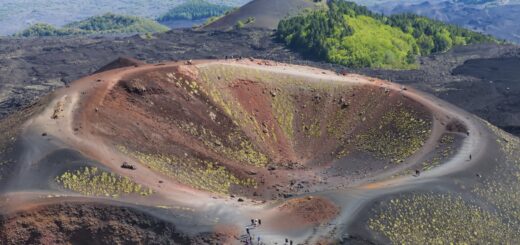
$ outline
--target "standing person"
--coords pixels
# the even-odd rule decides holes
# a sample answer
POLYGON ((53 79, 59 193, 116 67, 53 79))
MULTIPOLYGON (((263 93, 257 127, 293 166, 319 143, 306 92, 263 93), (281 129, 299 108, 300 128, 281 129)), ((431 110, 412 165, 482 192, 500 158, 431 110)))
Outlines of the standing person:
POLYGON ((258 219, 258 224, 261 225, 261 219, 258 219))
POLYGON ((246 232, 249 236, 250 234, 249 228, 246 228, 246 232))

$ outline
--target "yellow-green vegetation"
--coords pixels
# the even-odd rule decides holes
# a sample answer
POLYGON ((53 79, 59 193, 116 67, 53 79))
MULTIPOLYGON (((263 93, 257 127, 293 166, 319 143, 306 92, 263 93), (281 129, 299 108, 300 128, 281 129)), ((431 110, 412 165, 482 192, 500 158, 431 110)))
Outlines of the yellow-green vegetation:
POLYGON ((430 135, 431 127, 431 121, 419 117, 417 111, 398 104, 395 108, 385 113, 379 121, 379 126, 375 126, 356 136, 355 146, 360 150, 371 152, 382 158, 389 159, 394 162, 401 162, 421 148, 430 135))
POLYGON ((511 135, 493 125, 486 121, 482 120, 488 127, 488 128, 494 132, 497 137, 497 143, 501 146, 501 150, 505 153, 507 160, 520 167, 520 158, 519 154, 520 150, 520 138, 511 135))
POLYGON ((415 63, 411 60, 410 56, 419 52, 412 35, 404 33, 400 29, 389 26, 382 23, 373 18, 366 16, 360 16, 356 17, 345 17, 346 21, 350 25, 353 30, 353 34, 343 39, 338 45, 331 45, 328 57, 330 62, 354 66, 361 66, 366 67, 370 66, 384 68, 396 68, 403 69, 416 67, 415 63), (386 50, 383 52, 373 52, 376 50, 386 50))
POLYGON ((185 132, 200 139, 205 146, 214 151, 245 164, 260 167, 265 166, 268 162, 267 156, 254 149, 253 144, 245 137, 238 132, 233 132, 227 135, 227 142, 234 142, 236 146, 229 146, 220 138, 211 131, 202 126, 194 124, 195 123, 178 122, 178 127, 185 132))
POLYGON ((492 173, 483 173, 483 181, 481 185, 477 185, 472 191, 495 206, 498 212, 500 212, 511 225, 516 225, 517 230, 520 230, 520 139, 505 132, 486 122, 489 128, 494 132, 497 137, 497 142, 504 155, 501 165, 497 165, 492 173))
MULTIPOLYGON (((329 137, 333 137, 338 140, 342 140, 348 131, 352 126, 353 121, 349 117, 349 113, 351 113, 351 109, 349 107, 350 102, 342 97, 335 112, 328 116, 327 123, 327 133, 329 137)), ((371 98, 372 101, 375 101, 375 98, 371 98)))
POLYGON ((520 230, 520 173, 517 169, 510 174, 501 174, 495 177, 499 180, 490 179, 486 179, 481 186, 476 187, 473 192, 479 195, 492 204, 497 208, 497 212, 499 212, 508 220, 510 225, 515 225, 518 230, 520 230))
MULTIPOLYGON (((403 195, 384 202, 379 207, 374 209, 374 216, 369 219, 369 228, 385 236, 394 244, 520 244, 520 181, 520 140, 485 122, 496 135, 499 148, 504 152, 503 157, 496 158, 495 170, 477 173, 476 179, 478 183, 472 185, 471 192, 467 197, 478 201, 468 201, 452 194, 436 194, 432 193, 403 195)), ((450 144, 455 141, 450 137, 443 137, 440 144, 450 144)), ((489 150, 495 150, 490 146, 489 150)))
POLYGON ((121 176, 101 170, 95 167, 84 167, 79 170, 73 171, 68 171, 55 178, 55 181, 60 184, 65 188, 89 196, 103 196, 116 198, 124 194, 139 194, 145 196, 152 194, 152 190, 134 182, 130 178, 121 176))
POLYGON ((302 129, 304 133, 307 137, 312 137, 316 138, 321 136, 321 127, 320 120, 316 118, 317 119, 312 120, 308 122, 304 122, 302 128, 302 129))
POLYGON ((245 131, 253 133, 252 140, 263 142, 270 142, 277 141, 276 134, 271 133, 274 129, 267 129, 260 123, 256 120, 255 116, 249 112, 238 102, 234 96, 221 87, 228 87, 232 83, 240 79, 258 82, 279 81, 274 79, 269 73, 264 73, 255 69, 251 69, 242 67, 236 67, 225 65, 211 65, 211 67, 201 67, 199 73, 202 80, 205 81, 208 88, 205 92, 208 98, 224 112, 234 123, 245 131))
POLYGON ((379 208, 375 208, 373 216, 369 219, 368 224, 370 229, 386 237, 394 244, 520 244, 520 238, 519 227, 504 222, 503 217, 491 211, 484 209, 473 203, 464 200, 460 197, 447 194, 423 193, 425 194, 408 194, 383 202, 379 208))
POLYGON ((197 82, 189 79, 177 74, 173 73, 166 73, 166 78, 169 83, 175 84, 176 87, 182 87, 186 91, 191 94, 194 95, 198 95, 200 90, 202 89, 198 84, 197 82))
POLYGON ((295 109, 294 107, 294 103, 291 98, 287 94, 283 92, 279 92, 273 97, 272 102, 273 112, 278 124, 286 136, 292 139, 294 136, 293 122, 294 118, 294 113, 295 109))
POLYGON ((124 147, 120 146, 117 148, 122 152, 135 158, 153 170, 161 173, 172 178, 181 183, 198 189, 221 194, 229 194, 231 186, 238 186, 256 188, 257 184, 255 180, 250 178, 239 178, 225 168, 225 167, 213 162, 196 158, 189 156, 180 157, 172 155, 154 154, 150 154, 139 152, 133 152, 124 147))
POLYGON ((344 0, 327 0, 328 8, 320 8, 280 21, 277 30, 277 37, 291 48, 313 57, 325 59, 330 62, 356 67, 401 68, 407 68, 415 66, 415 56, 420 55, 427 55, 433 52, 443 52, 456 45, 462 45, 485 42, 496 42, 495 38, 462 28, 412 14, 405 14, 386 16, 371 12, 368 8, 344 0))

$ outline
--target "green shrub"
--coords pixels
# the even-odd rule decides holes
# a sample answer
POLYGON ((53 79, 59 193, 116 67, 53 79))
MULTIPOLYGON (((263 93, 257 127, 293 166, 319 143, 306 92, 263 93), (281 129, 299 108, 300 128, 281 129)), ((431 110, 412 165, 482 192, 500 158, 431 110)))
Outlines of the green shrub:
POLYGON ((386 16, 373 13, 366 8, 359 6, 354 3, 337 0, 330 0, 327 9, 319 9, 281 21, 278 26, 277 35, 278 39, 294 50, 315 58, 353 67, 392 68, 410 68, 415 66, 415 57, 419 55, 426 55, 436 52, 443 52, 456 45, 462 45, 486 42, 496 42, 497 40, 489 36, 451 25, 446 24, 413 14, 405 14, 386 16))

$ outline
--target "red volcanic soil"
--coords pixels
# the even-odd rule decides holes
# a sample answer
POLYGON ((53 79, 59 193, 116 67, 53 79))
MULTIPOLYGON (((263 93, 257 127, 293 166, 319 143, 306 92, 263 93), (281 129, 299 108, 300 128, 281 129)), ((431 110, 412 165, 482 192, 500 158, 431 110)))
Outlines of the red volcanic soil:
MULTIPOLYGON (((58 195, 66 201, 77 195, 78 188, 95 184, 96 179, 72 177, 72 183, 66 184, 56 181, 56 177, 75 170, 75 166, 95 166, 150 189, 149 195, 138 196, 126 183, 119 198, 122 202, 168 210, 170 219, 189 226, 191 231, 201 232, 213 227, 212 235, 191 237, 179 230, 172 224, 133 209, 90 204, 56 204, 52 202, 6 213, 0 220, 0 242, 58 244, 104 241, 115 244, 148 241, 152 243, 200 243, 217 241, 242 239, 246 231, 241 223, 251 216, 265 218, 265 224, 252 232, 267 232, 269 243, 285 236, 285 232, 313 235, 315 240, 328 232, 326 226, 341 213, 343 217, 351 214, 350 201, 330 200, 315 193, 336 193, 342 195, 363 185, 367 191, 426 177, 432 172, 413 175, 405 173, 430 160, 448 164, 432 170, 433 176, 447 172, 452 168, 462 168, 471 163, 463 155, 437 157, 435 150, 443 135, 448 133, 467 139, 469 160, 479 159, 475 149, 481 135, 469 122, 469 117, 462 117, 445 105, 413 90, 387 82, 352 74, 342 75, 323 70, 251 59, 195 61, 148 65, 122 60, 113 64, 117 67, 131 65, 86 77, 55 93, 41 113, 30 118, 24 126, 24 165, 20 169, 24 176, 35 177, 35 186, 42 187, 35 199, 58 195), (53 148, 68 148, 82 154, 89 162, 62 163, 60 157, 52 158, 53 165, 44 165, 42 160, 53 148), (39 166, 44 170, 62 167, 45 175, 32 166, 39 166), (177 216, 174 210, 191 210, 177 216), (279 207, 268 201, 281 199, 279 207), (47 145, 50 139, 58 145, 47 145)), ((107 181, 116 181, 111 177, 102 176, 107 181)), ((101 200, 112 199, 107 193, 101 200)), ((21 206, 32 203, 21 200, 21 206)))
MULTIPOLYGON (((341 174, 346 177, 362 172, 365 176, 376 173, 371 169, 382 169, 392 157, 401 158, 410 156, 390 156, 379 154, 381 146, 374 146, 369 153, 362 146, 372 142, 360 142, 361 136, 366 136, 377 131, 384 131, 387 138, 417 134, 411 129, 402 129, 379 124, 386 115, 404 110, 427 122, 425 130, 429 130, 432 115, 425 107, 392 89, 386 89, 374 83, 352 84, 336 81, 323 81, 327 76, 336 77, 318 72, 302 75, 295 71, 284 72, 283 66, 274 66, 272 71, 254 61, 220 61, 192 65, 179 63, 159 66, 145 66, 130 69, 110 71, 100 75, 117 81, 107 82, 101 79, 94 83, 96 88, 84 93, 74 120, 75 134, 81 137, 93 136, 98 140, 113 146, 150 169, 189 186, 208 191, 235 194, 257 199, 270 199, 306 191, 317 184, 335 186, 322 180, 330 177, 321 173, 322 168, 337 165, 349 170, 341 174), (364 159, 367 153, 377 159, 349 169, 348 159, 364 159), (221 179, 211 180, 216 169, 221 179), (296 180, 290 173, 301 175, 296 180), (217 183, 231 186, 227 187, 218 187, 217 183)), ((426 141, 426 136, 417 141, 426 141)))
POLYGON ((324 224, 335 218, 339 213, 339 208, 332 202, 322 197, 307 196, 309 197, 296 198, 288 200, 278 208, 279 213, 275 214, 277 216, 268 222, 271 223, 276 224, 277 227, 292 228, 303 226, 324 224))
POLYGON ((174 225, 170 223, 130 208, 109 206, 100 204, 90 204, 57 204, 39 207, 0 217, 0 244, 83 244, 87 245, 108 244, 201 244, 211 240, 216 243, 224 241, 219 234, 204 234, 191 237, 178 231, 174 225))

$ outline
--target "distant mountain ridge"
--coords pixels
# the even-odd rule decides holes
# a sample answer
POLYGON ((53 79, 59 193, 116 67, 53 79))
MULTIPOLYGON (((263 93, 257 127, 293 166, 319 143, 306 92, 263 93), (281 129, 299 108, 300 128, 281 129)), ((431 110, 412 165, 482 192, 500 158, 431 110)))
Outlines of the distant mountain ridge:
POLYGON ((23 31, 19 32, 14 36, 23 37, 32 37, 55 36, 83 35, 98 34, 130 33, 152 33, 168 31, 170 29, 150 19, 132 16, 119 15, 108 13, 103 15, 91 17, 81 21, 73 22, 64 26, 63 28, 57 28, 48 24, 39 23, 32 26, 23 31))
POLYGON ((518 43, 520 43, 520 5, 520 1, 504 1, 468 0, 446 1, 430 1, 415 3, 409 3, 405 1, 390 1, 385 4, 380 4, 369 6, 372 10, 386 14, 413 13, 421 15, 448 23, 455 24, 473 30, 489 34, 499 38, 518 43))
MULTIPOLYGON (((0 36, 5 35, 11 35, 29 27, 37 23, 47 23, 56 27, 61 27, 65 24, 85 19, 94 16, 102 15, 109 12, 122 15, 127 15, 143 17, 151 19, 155 19, 163 15, 170 9, 187 1, 188 0, 112 0, 108 1, 94 0, 0 0, 0 36)), ((235 7, 240 6, 251 0, 205 0, 210 3, 235 7)))

